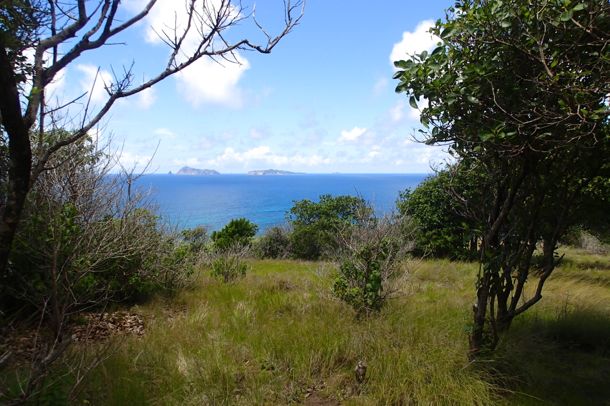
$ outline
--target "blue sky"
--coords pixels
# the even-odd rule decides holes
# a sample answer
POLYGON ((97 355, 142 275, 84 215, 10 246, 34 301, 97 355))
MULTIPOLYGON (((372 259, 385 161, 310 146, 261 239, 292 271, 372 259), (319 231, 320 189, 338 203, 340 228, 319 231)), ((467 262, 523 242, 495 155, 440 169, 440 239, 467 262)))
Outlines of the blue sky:
MULTIPOLYGON (((395 93, 391 60, 434 47, 436 40, 426 33, 433 20, 444 16, 444 10, 453 3, 447 0, 409 1, 350 1, 308 0, 301 24, 268 55, 240 51, 241 64, 219 64, 203 60, 177 76, 169 78, 152 89, 116 104, 98 131, 102 143, 110 138, 113 149, 120 152, 123 165, 130 168, 152 159, 149 171, 164 173, 177 170, 184 165, 215 169, 223 173, 241 173, 256 169, 274 168, 312 173, 415 173, 430 172, 430 166, 441 162, 448 157, 441 148, 426 146, 411 140, 419 127, 418 112, 410 107, 405 96, 395 93)), ((134 62, 135 82, 148 77, 161 68, 169 51, 151 32, 150 25, 158 26, 171 17, 178 1, 160 0, 148 19, 124 34, 119 40, 126 45, 112 45, 82 57, 65 71, 53 85, 54 96, 60 99, 92 89, 92 80, 99 66, 101 78, 111 81, 111 70, 118 71, 134 62)), ((269 32, 280 30, 282 5, 281 0, 266 0, 256 4, 257 16, 269 32)), ((232 28, 231 36, 264 39, 248 25, 232 28)), ((99 79, 91 97, 93 102, 102 103, 104 92, 99 79)), ((142 0, 125 1, 125 13, 133 12, 142 4, 142 0)))

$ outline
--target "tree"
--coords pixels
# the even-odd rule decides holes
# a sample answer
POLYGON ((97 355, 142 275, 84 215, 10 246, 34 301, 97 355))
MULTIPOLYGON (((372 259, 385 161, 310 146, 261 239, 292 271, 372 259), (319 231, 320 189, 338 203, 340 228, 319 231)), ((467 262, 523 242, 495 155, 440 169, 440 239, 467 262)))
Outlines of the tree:
POLYGON ((558 241, 572 223, 578 220, 577 213, 583 202, 584 192, 607 164, 610 156, 610 139, 608 97, 610 92, 610 5, 606 0, 461 0, 449 9, 445 21, 438 21, 431 31, 441 39, 438 47, 430 53, 425 52, 396 63, 397 92, 406 92, 414 108, 424 99, 429 103, 422 108, 421 120, 425 142, 432 144, 448 144, 459 162, 486 174, 476 185, 486 198, 470 214, 481 226, 480 269, 477 281, 470 346, 472 356, 497 345, 500 334, 508 328, 515 317, 527 310, 541 299, 543 286, 561 259, 556 252, 558 241), (525 297, 523 292, 533 270, 537 278, 532 293, 525 297))
POLYGON ((396 204, 400 215, 414 220, 415 232, 415 255, 430 255, 434 257, 446 257, 454 259, 471 259, 476 258, 478 239, 476 224, 464 212, 463 200, 469 201, 470 206, 475 206, 480 203, 482 198, 476 189, 477 179, 481 174, 473 171, 469 171, 458 165, 453 165, 426 179, 413 190, 407 190, 401 193, 396 204))
POLYGON ((259 226, 244 218, 241 218, 232 220, 220 230, 212 233, 211 238, 214 244, 218 249, 223 250, 236 246, 246 247, 251 245, 252 239, 256 234, 259 226))
POLYGON ((293 228, 290 238, 292 254, 298 258, 313 260, 317 259, 329 252, 334 251, 337 247, 336 232, 346 226, 355 224, 362 219, 370 217, 372 210, 366 202, 361 197, 321 195, 318 202, 313 202, 307 199, 296 201, 287 216, 288 220, 293 228))
POLYGON ((268 35, 254 15, 230 0, 189 0, 184 3, 187 17, 183 22, 176 18, 173 26, 163 27, 158 34, 171 51, 164 68, 143 82, 137 82, 133 66, 114 71, 115 75, 110 83, 104 83, 108 99, 94 112, 89 97, 84 96, 85 106, 79 119, 71 118, 77 124, 70 128, 65 137, 46 144, 44 137, 73 103, 60 106, 48 105, 45 90, 61 70, 74 63, 83 55, 99 49, 144 19, 155 5, 156 0, 148 0, 140 11, 128 17, 120 0, 70 1, 16 0, 0 4, 0 118, 2 137, 7 139, 8 172, 6 186, 0 208, 0 278, 5 275, 9 255, 28 192, 42 172, 47 171, 50 158, 59 150, 81 139, 100 122, 118 100, 134 95, 186 68, 203 57, 239 64, 236 51, 249 50, 268 54, 300 21, 304 4, 302 0, 284 2, 285 12, 284 26, 276 36, 268 35), (231 41, 226 32, 245 20, 251 21, 265 35, 264 43, 258 44, 247 38, 231 41), (27 52, 33 52, 33 60, 28 62, 27 52))

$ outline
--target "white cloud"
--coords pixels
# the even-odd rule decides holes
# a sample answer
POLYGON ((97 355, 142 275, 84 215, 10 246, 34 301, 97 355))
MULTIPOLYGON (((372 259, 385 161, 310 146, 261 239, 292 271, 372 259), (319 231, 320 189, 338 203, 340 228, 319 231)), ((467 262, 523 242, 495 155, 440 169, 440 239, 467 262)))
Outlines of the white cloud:
POLYGON ((201 59, 175 75, 179 90, 183 97, 195 107, 205 103, 212 103, 237 108, 243 106, 243 91, 238 87, 238 83, 245 71, 249 69, 250 65, 246 59, 236 54, 239 63, 232 63, 223 61, 223 65, 210 59, 201 59))
POLYGON ((357 127, 354 127, 350 130, 343 130, 341 131, 341 135, 339 139, 339 141, 344 142, 352 142, 356 141, 366 133, 367 129, 368 128, 362 128, 355 126, 357 127))
POLYGON ((140 108, 145 110, 149 108, 153 105, 156 100, 156 95, 154 89, 151 87, 142 91, 137 94, 136 103, 140 108))
POLYGON ((82 77, 80 81, 81 91, 89 93, 92 102, 96 103, 104 101, 108 98, 108 94, 105 89, 105 87, 111 85, 112 81, 112 77, 109 72, 98 68, 97 66, 86 64, 80 64, 76 66, 78 71, 82 72, 82 77))
POLYGON ((166 128, 165 128, 161 127, 163 128, 158 128, 153 131, 154 134, 164 138, 168 138, 172 139, 176 137, 176 134, 172 131, 166 128))
POLYGON ((45 91, 45 98, 50 99, 54 99, 56 98, 61 99, 62 93, 64 92, 66 80, 66 74, 67 68, 66 68, 59 71, 49 85, 46 86, 45 91))
POLYGON ((423 98, 417 102, 419 108, 415 109, 406 103, 404 99, 399 99, 396 103, 389 111, 390 119, 395 123, 401 122, 405 117, 411 120, 419 121, 421 112, 424 108, 428 107, 428 100, 423 98))
POLYGON ((413 32, 405 31, 400 42, 394 44, 389 58, 391 64, 398 60, 403 60, 414 54, 423 52, 424 50, 431 51, 440 40, 439 38, 428 32, 430 28, 434 26, 434 21, 430 20, 424 20, 419 23, 413 32))
POLYGON ((413 119, 414 120, 418 120, 420 119, 421 111, 426 108, 428 107, 428 100, 424 98, 421 99, 417 101, 418 109, 415 109, 410 106, 409 105, 409 110, 408 114, 409 118, 413 119))
POLYGON ((233 164, 254 165, 269 165, 275 167, 289 165, 289 166, 300 165, 313 167, 314 166, 333 163, 331 159, 317 154, 307 155, 298 154, 288 155, 282 155, 273 152, 269 146, 258 146, 242 152, 239 152, 230 147, 226 148, 222 154, 206 162, 213 166, 225 166, 233 164))
POLYGON ((102 136, 102 130, 98 127, 94 127, 87 132, 87 134, 90 138, 93 145, 98 145, 102 136))
POLYGON ((380 153, 381 148, 377 145, 374 145, 371 149, 368 154, 368 157, 373 158, 379 156, 381 152, 380 153))
POLYGON ((404 100, 399 100, 390 110, 390 116, 393 122, 397 122, 401 121, 404 116, 404 111, 405 105, 404 100))
POLYGON ((123 151, 118 158, 118 162, 119 162, 121 166, 127 170, 130 170, 138 168, 144 168, 149 164, 152 159, 152 155, 145 155, 135 154, 128 151, 123 151))
POLYGON ((180 159, 176 159, 172 162, 176 165, 193 167, 201 169, 204 165, 202 161, 201 162, 199 158, 193 157, 189 157, 189 158, 181 160, 180 159))
MULTIPOLYGON (((237 108, 243 105, 243 91, 237 86, 245 71, 249 69, 250 65, 247 59, 235 51, 229 61, 220 58, 216 61, 206 57, 200 59, 175 75, 178 90, 185 99, 195 107, 208 103, 237 108)), ((147 17, 145 36, 147 42, 162 46, 165 33, 172 39, 177 32, 178 36, 183 33, 188 23, 187 3, 179 0, 159 0, 152 9, 147 17)), ((224 2, 220 0, 196 0, 194 7, 203 20, 195 22, 183 42, 178 62, 183 61, 196 50, 201 41, 200 27, 206 28, 208 11, 214 14, 224 2)), ((131 0, 128 6, 133 11, 140 10, 144 5, 142 0, 131 0)), ((238 9, 231 5, 229 19, 238 16, 238 9)))

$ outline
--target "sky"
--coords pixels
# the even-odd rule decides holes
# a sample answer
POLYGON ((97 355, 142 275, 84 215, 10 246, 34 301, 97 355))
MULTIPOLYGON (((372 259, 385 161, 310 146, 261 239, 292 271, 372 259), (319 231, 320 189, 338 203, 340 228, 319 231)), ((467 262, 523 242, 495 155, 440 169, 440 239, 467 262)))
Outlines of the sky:
MULTIPOLYGON (((444 10, 453 4, 447 0, 388 0, 377 2, 358 0, 307 0, 302 22, 268 54, 240 51, 236 63, 202 60, 150 89, 117 103, 92 135, 120 155, 120 163, 127 168, 148 166, 148 172, 165 173, 187 166, 217 170, 222 173, 244 173, 250 170, 271 168, 310 173, 426 173, 449 158, 443 148, 428 146, 415 141, 419 127, 419 111, 411 108, 405 95, 395 93, 393 60, 404 59, 411 54, 433 49, 438 41, 427 32, 435 20, 444 16, 444 10)), ((162 69, 170 51, 155 33, 167 26, 182 9, 180 0, 160 0, 147 18, 126 32, 112 44, 94 52, 84 54, 61 73, 51 87, 53 99, 58 103, 85 92, 90 92, 92 109, 106 98, 103 84, 112 82, 112 77, 133 64, 134 82, 138 83, 162 69)), ((256 3, 243 0, 243 5, 250 11, 255 8, 257 17, 270 35, 281 30, 283 5, 282 0, 266 0, 256 3)), ((228 34, 232 38, 246 37, 263 43, 266 38, 251 25, 245 23, 232 28, 228 34)), ((142 6, 143 0, 123 1, 122 19, 132 14, 142 6)))

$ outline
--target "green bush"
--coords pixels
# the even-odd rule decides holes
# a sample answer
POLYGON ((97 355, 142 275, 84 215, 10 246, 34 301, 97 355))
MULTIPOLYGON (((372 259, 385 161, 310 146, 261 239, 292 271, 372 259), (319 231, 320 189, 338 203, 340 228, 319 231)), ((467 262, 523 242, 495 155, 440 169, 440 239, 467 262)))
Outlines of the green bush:
POLYGON ((212 232, 211 238, 215 246, 219 249, 228 249, 234 246, 249 246, 258 229, 258 226, 245 218, 238 218, 230 221, 224 228, 219 231, 212 232))
POLYGON ((262 258, 270 258, 275 259, 288 257, 290 250, 290 233, 286 230, 280 227, 273 227, 268 229, 262 237, 255 242, 255 252, 257 257, 262 258))
POLYGON ((293 229, 290 238, 290 246, 291 254, 297 258, 315 260, 322 257, 326 258, 332 256, 337 247, 336 234, 338 230, 358 223, 359 219, 371 217, 372 209, 361 197, 321 195, 318 202, 313 202, 307 199, 295 202, 287 217, 293 229))

